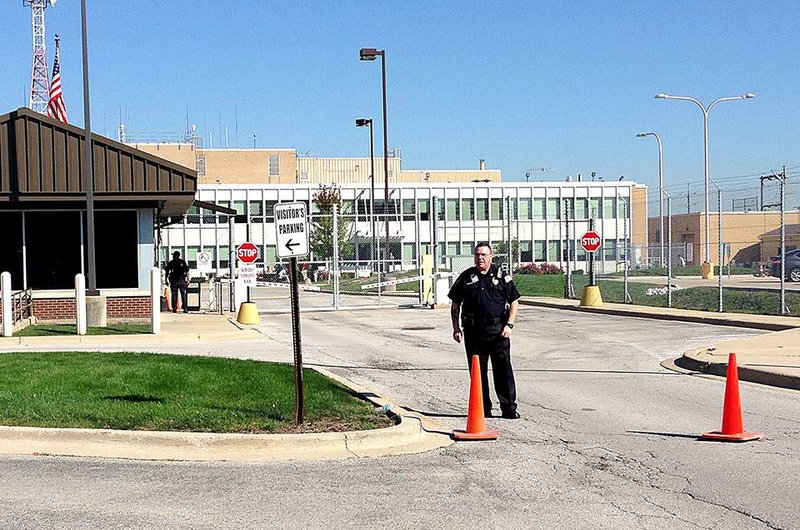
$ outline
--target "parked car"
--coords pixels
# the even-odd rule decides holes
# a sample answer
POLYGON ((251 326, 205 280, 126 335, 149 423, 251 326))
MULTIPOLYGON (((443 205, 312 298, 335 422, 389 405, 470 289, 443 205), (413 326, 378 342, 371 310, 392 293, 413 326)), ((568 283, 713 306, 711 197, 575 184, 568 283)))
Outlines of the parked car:
MULTIPOLYGON (((785 258, 785 268, 786 280, 793 282, 800 282, 800 249, 794 249, 796 250, 787 251, 785 258)), ((769 257, 770 267, 769 275, 771 276, 780 278, 781 264, 781 260, 780 256, 769 257)))

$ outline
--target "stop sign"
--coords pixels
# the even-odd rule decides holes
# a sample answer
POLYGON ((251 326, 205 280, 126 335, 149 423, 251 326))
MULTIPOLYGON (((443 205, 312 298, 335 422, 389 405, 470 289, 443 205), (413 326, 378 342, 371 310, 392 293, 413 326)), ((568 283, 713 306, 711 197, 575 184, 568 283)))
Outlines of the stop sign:
POLYGON ((581 245, 584 250, 588 252, 594 252, 600 248, 601 244, 601 236, 596 232, 592 230, 585 232, 581 239, 581 245))
POLYGON ((251 263, 255 262, 259 255, 258 248, 251 242, 244 242, 238 247, 236 251, 238 259, 244 263, 251 263))

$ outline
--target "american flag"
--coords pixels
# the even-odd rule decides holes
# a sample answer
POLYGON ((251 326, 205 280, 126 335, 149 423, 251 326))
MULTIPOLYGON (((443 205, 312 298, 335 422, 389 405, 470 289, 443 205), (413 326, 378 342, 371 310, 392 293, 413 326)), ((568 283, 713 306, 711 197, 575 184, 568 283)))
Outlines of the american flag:
POLYGON ((63 97, 60 70, 60 40, 57 34, 55 37, 56 47, 52 79, 50 89, 50 97, 48 105, 48 116, 51 117, 68 124, 66 108, 63 97))

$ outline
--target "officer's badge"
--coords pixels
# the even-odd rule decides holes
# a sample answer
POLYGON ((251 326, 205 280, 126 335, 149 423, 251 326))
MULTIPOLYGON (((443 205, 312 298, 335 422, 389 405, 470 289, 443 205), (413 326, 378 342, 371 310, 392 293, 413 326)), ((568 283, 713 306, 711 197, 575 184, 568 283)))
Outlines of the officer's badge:
POLYGON ((496 278, 492 278, 492 282, 494 285, 498 285, 499 283, 498 279, 496 278))

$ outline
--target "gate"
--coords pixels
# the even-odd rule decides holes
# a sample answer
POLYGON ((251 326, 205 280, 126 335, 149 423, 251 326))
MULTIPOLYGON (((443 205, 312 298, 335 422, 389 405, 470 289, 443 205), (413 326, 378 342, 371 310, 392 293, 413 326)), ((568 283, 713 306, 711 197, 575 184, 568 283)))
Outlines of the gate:
MULTIPOLYGON (((408 306, 420 304, 420 279, 410 280, 419 276, 419 269, 402 270, 402 261, 392 254, 385 256, 385 238, 378 237, 370 239, 354 230, 352 216, 341 215, 335 204, 326 212, 315 213, 310 228, 310 244, 315 260, 298 261, 299 304, 301 310, 332 310, 408 306), (374 242, 379 248, 373 247, 374 242)), ((260 313, 281 313, 290 311, 289 260, 281 260, 258 275, 257 285, 251 289, 251 301, 255 302, 260 313)))

